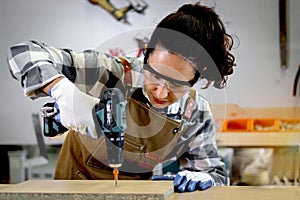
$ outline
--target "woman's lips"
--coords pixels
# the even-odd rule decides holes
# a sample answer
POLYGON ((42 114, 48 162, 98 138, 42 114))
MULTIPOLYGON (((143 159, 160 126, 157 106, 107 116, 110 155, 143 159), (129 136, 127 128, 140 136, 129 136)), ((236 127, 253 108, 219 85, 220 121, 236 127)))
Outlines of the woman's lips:
POLYGON ((160 100, 156 98, 153 96, 153 101, 154 99, 155 103, 159 104, 163 104, 167 102, 168 101, 162 100, 160 100))

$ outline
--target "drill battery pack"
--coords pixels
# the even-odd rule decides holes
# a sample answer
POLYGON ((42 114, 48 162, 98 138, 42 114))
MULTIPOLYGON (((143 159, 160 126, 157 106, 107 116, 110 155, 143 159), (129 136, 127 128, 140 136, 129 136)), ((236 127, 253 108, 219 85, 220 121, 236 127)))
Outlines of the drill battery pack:
POLYGON ((41 108, 43 119, 43 130, 44 136, 49 137, 54 137, 58 135, 60 135, 67 131, 68 129, 65 127, 56 119, 59 115, 59 110, 58 110, 56 105, 55 102, 48 102, 41 108))

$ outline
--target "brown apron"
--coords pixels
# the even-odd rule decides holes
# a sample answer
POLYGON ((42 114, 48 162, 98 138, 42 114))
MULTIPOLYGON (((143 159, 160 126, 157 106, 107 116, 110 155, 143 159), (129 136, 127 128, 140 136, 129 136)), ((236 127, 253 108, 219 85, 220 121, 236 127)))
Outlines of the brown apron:
MULTIPOLYGON (((184 142, 179 142, 180 137, 184 134, 182 123, 163 116, 159 113, 151 109, 146 105, 140 102, 135 99, 131 98, 128 103, 126 112, 127 128, 125 136, 124 149, 124 162, 120 170, 119 179, 149 179, 152 175, 152 170, 155 165, 175 156, 177 157, 185 151, 187 147, 188 141, 184 142)), ((68 132, 61 150, 57 164, 54 179, 113 179, 112 169, 107 166, 106 161, 106 152, 104 136, 96 140, 89 137, 70 130, 68 132)), ((191 103, 186 104, 191 105, 191 103)))

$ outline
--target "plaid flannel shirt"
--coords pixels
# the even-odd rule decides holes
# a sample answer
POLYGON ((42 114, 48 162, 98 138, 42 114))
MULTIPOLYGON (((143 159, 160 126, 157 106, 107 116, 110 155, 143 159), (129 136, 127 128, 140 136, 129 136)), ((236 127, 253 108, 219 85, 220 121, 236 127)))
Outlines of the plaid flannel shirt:
MULTIPOLYGON (((118 57, 114 57, 106 54, 97 52, 93 50, 87 50, 79 53, 69 49, 58 49, 48 45, 35 41, 29 41, 12 46, 8 52, 8 61, 11 73, 14 78, 20 81, 21 85, 24 90, 24 94, 33 99, 46 95, 39 89, 58 77, 64 76, 74 82, 79 89, 98 98, 104 86, 109 87, 116 84, 123 84, 124 76, 123 63, 118 57)), ((216 141, 216 134, 213 117, 208 102, 197 92, 195 100, 195 107, 191 119, 183 123, 188 127, 184 135, 191 141, 185 153, 179 159, 179 168, 184 169, 207 172, 212 176, 217 185, 229 185, 229 180, 225 168, 218 155, 216 141)), ((130 62, 132 77, 132 88, 143 88, 143 76, 142 61, 136 58, 125 58, 130 62)), ((183 112, 186 99, 188 98, 188 93, 176 102, 160 112, 170 116, 178 114, 178 112, 183 112)))

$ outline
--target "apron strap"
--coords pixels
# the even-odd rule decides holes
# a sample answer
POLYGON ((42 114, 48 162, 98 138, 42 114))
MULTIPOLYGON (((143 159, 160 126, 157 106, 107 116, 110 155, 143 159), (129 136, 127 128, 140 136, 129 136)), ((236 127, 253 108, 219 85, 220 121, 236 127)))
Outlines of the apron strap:
POLYGON ((126 94, 126 98, 128 94, 132 87, 132 81, 131 66, 127 59, 123 57, 119 57, 120 60, 122 61, 124 69, 124 79, 126 94))
POLYGON ((189 121, 192 115, 193 110, 194 108, 195 102, 196 90, 194 88, 191 88, 190 92, 189 90, 189 96, 185 104, 184 114, 183 115, 183 119, 186 119, 184 120, 189 121))

